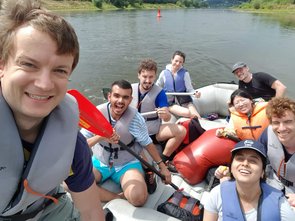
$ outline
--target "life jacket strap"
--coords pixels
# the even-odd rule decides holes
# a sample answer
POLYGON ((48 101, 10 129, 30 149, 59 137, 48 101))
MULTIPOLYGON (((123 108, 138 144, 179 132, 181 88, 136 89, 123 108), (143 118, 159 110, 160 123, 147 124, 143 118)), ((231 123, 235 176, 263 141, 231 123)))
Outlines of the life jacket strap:
MULTIPOLYGON (((23 214, 22 215, 20 211, 20 213, 9 216, 0 216, 0 221, 22 221, 34 218, 39 213, 47 207, 53 203, 53 201, 49 199, 48 199, 37 209, 36 210, 29 213, 23 214)), ((59 198, 67 193, 64 192, 59 192, 52 196, 53 197, 56 199, 60 199, 59 198)))

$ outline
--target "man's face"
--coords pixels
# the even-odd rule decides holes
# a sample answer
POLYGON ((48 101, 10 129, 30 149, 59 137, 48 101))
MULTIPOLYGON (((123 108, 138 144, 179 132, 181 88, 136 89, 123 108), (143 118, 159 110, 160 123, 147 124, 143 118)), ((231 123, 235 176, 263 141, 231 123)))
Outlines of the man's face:
POLYGON ((234 72, 235 76, 241 81, 247 80, 247 79, 249 76, 250 75, 248 67, 243 67, 236 69, 234 72))
POLYGON ((132 89, 123 89, 116 85, 114 85, 109 95, 108 94, 108 99, 111 105, 110 107, 112 116, 115 120, 119 120, 120 118, 128 107, 132 100, 132 89))
POLYGON ((16 121, 34 122, 41 120, 49 114, 63 99, 67 91, 68 79, 72 71, 72 65, 74 59, 72 55, 59 55, 56 53, 57 49, 56 43, 46 34, 37 30, 30 26, 20 27, 16 34, 14 41, 14 50, 9 57, 6 63, 0 63, 0 75, 2 94, 12 110, 16 121))
POLYGON ((292 145, 293 148, 295 145, 295 117, 293 113, 289 110, 288 109, 282 117, 280 117, 272 116, 272 122, 271 124, 274 132, 277 136, 280 141, 283 145, 288 146, 292 145))
POLYGON ((138 75, 138 76, 140 87, 141 92, 145 92, 150 90, 154 83, 156 79, 156 75, 155 71, 151 70, 142 70, 138 75))

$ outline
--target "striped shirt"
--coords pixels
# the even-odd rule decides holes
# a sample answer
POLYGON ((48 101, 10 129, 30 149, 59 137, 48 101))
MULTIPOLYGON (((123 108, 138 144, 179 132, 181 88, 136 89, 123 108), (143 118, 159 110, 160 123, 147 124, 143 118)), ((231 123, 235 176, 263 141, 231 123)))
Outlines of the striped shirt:
MULTIPOLYGON (((140 145, 144 147, 152 143, 152 139, 149 136, 147 127, 144 119, 141 115, 141 114, 137 112, 134 116, 134 117, 131 121, 128 129, 135 139, 140 145)), ((94 134, 85 129, 83 129, 82 127, 81 132, 86 138, 86 139, 90 138, 94 136, 94 134)), ((112 117, 111 120, 111 124, 114 126, 116 122, 112 117)))

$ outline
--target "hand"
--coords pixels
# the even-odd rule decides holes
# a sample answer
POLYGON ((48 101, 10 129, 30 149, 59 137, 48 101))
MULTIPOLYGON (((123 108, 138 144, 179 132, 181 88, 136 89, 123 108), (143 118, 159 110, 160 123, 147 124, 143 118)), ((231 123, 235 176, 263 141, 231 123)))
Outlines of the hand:
POLYGON ((295 207, 295 195, 293 192, 292 194, 290 193, 288 194, 286 194, 286 196, 290 205, 293 207, 295 207))
POLYGON ((196 90, 194 95, 196 98, 200 98, 201 96, 201 92, 197 91, 196 90))
POLYGON ((215 174, 216 178, 221 179, 225 177, 229 177, 230 175, 229 167, 225 166, 219 166, 216 170, 214 176, 215 174))
POLYGON ((169 171, 164 163, 162 163, 161 162, 160 167, 161 174, 165 176, 165 178, 164 183, 167 184, 171 184, 172 180, 170 171, 169 171))
POLYGON ((120 139, 120 137, 113 128, 113 133, 111 137, 107 138, 106 139, 106 140, 108 143, 117 144, 120 139))
POLYGON ((170 120, 171 115, 167 107, 163 107, 161 108, 157 108, 156 110, 159 118, 165 121, 168 120, 170 120))
POLYGON ((223 135, 223 130, 224 129, 220 128, 216 130, 216 136, 218 137, 222 137, 223 135))

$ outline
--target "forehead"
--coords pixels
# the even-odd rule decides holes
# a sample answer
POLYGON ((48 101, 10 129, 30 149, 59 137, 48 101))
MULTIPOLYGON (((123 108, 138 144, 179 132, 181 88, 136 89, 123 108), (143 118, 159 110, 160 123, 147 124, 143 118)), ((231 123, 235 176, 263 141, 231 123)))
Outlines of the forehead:
POLYGON ((145 69, 141 70, 141 72, 139 74, 139 76, 151 77, 156 76, 156 72, 153 70, 146 70, 145 69))
POLYGON ((130 97, 132 93, 132 89, 125 89, 121 88, 117 85, 114 85, 112 88, 111 92, 111 96, 113 94, 118 94, 122 96, 130 95, 130 97))
POLYGON ((280 121, 291 120, 295 120, 295 116, 293 112, 289 110, 286 110, 282 116, 283 117, 279 117, 275 115, 272 116, 272 121, 280 121))
POLYGON ((250 100, 250 99, 240 96, 235 96, 233 100, 235 103, 235 101, 246 100, 250 100))
POLYGON ((184 60, 182 56, 178 55, 175 55, 173 59, 173 60, 178 61, 182 61, 183 63, 183 59, 184 60))

